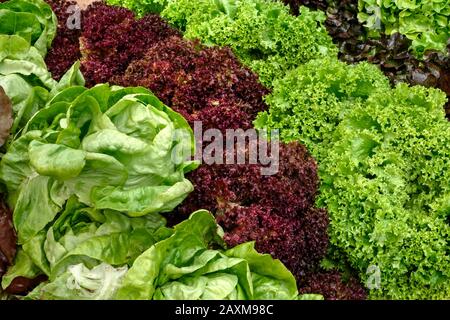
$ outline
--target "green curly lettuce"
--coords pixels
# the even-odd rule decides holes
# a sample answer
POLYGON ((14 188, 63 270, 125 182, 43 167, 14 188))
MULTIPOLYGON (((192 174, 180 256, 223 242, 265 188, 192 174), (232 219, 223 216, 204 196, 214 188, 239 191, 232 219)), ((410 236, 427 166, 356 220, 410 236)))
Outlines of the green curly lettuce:
POLYGON ((360 21, 365 23, 368 28, 376 32, 383 31, 389 35, 399 32, 412 40, 412 49, 419 58, 428 50, 434 50, 447 53, 447 46, 450 35, 450 0, 421 1, 403 0, 389 0, 385 1, 367 0, 359 0, 359 12, 358 17, 360 21))
POLYGON ((328 157, 321 163, 322 171, 321 204, 327 206, 331 218, 330 241, 343 250, 353 266, 358 269, 363 280, 374 285, 370 293, 372 298, 407 299, 444 299, 450 296, 450 255, 448 249, 450 242, 450 227, 448 218, 450 213, 450 172, 447 167, 450 162, 450 125, 444 116, 442 106, 447 98, 440 90, 409 86, 400 83, 395 89, 374 94, 362 105, 356 106, 339 125, 334 136, 334 143, 328 151, 328 157), (379 270, 379 280, 373 270, 379 270))
POLYGON ((273 92, 265 98, 270 110, 260 113, 254 123, 256 128, 263 129, 278 129, 281 139, 286 142, 300 141, 307 146, 316 159, 321 160, 325 157, 332 142, 334 132, 339 124, 352 109, 359 105, 364 104, 366 99, 376 90, 385 91, 391 89, 388 80, 376 66, 366 63, 362 63, 350 66, 333 58, 313 60, 296 69, 289 71, 284 78, 275 82, 273 92))

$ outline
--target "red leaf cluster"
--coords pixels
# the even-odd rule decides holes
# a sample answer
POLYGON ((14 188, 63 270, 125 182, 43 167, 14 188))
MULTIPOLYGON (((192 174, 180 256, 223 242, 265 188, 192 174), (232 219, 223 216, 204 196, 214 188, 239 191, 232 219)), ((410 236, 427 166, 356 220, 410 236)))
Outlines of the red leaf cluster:
POLYGON ((101 3, 94 3, 87 8, 83 15, 82 31, 80 39, 80 46, 82 54, 82 70, 86 79, 87 85, 91 86, 97 83, 101 83, 110 81, 111 77, 122 74, 128 66, 133 60, 141 58, 148 48, 169 37, 174 36, 180 36, 178 31, 172 28, 157 15, 147 15, 141 19, 136 19, 132 12, 123 8, 108 6, 101 3))
POLYGON ((305 277, 305 283, 299 290, 301 294, 314 293, 319 293, 323 295, 326 300, 365 300, 367 297, 367 293, 358 280, 352 277, 348 279, 343 279, 343 276, 337 271, 323 271, 325 272, 312 273, 305 277))
POLYGON ((216 128, 224 130, 241 128, 246 129, 253 127, 251 123, 258 112, 267 109, 262 97, 269 92, 258 81, 257 76, 249 70, 241 65, 230 49, 214 47, 208 48, 200 45, 199 43, 185 40, 175 35, 150 48, 142 59, 135 61, 129 65, 124 76, 113 77, 112 82, 126 86, 143 86, 149 88, 165 103, 184 115, 191 124, 195 121, 203 121, 203 129, 216 128))
POLYGON ((327 234, 328 220, 327 212, 322 209, 311 208, 296 218, 285 218, 278 215, 269 206, 253 205, 246 207, 228 204, 228 208, 219 209, 217 219, 226 232, 224 239, 231 247, 249 241, 256 241, 256 249, 261 252, 268 253, 281 260, 296 277, 300 285, 305 278, 308 271, 315 270, 327 252, 328 240, 327 234))
POLYGON ((76 5, 76 1, 62 0, 45 0, 51 7, 58 19, 57 34, 52 43, 52 46, 47 55, 45 61, 50 72, 51 72, 54 79, 59 80, 72 65, 77 60, 81 58, 79 43, 79 38, 81 34, 81 29, 69 29, 67 22, 69 18, 73 13, 70 9, 70 7, 76 5))

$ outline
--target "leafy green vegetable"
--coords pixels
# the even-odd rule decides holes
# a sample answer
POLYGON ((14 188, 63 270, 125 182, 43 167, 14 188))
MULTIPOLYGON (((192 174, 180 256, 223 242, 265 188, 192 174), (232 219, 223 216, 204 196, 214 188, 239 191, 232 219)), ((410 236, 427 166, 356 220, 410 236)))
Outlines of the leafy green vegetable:
POLYGON ((325 157, 332 142, 334 132, 339 124, 353 108, 359 105, 363 105, 368 97, 377 90, 385 91, 390 89, 389 82, 376 66, 365 63, 350 66, 333 58, 313 60, 298 68, 288 72, 284 78, 275 82, 273 93, 266 97, 266 102, 271 108, 267 111, 260 113, 254 123, 257 128, 279 129, 281 138, 286 142, 299 141, 306 145, 312 154, 320 161, 325 157))
POLYGON ((103 263, 89 270, 82 264, 73 265, 67 268, 67 270, 53 282, 47 283, 43 283, 34 289, 25 299, 46 300, 104 300, 111 299, 120 285, 121 280, 127 271, 128 267, 115 268, 107 264, 103 263))
MULTIPOLYGON (((35 47, 42 57, 45 57, 47 50, 50 46, 56 34, 57 24, 57 19, 50 6, 45 2, 41 0, 10 0, 0 4, 0 34, 9 35, 15 35, 20 37, 27 41, 29 45, 35 47)), ((10 47, 14 47, 14 44, 10 47)))
POLYGON ((118 290, 116 298, 121 299, 190 299, 194 300, 203 299, 295 299, 297 295, 297 289, 295 280, 291 273, 278 261, 267 255, 258 254, 254 248, 254 243, 246 243, 226 251, 211 249, 223 245, 221 228, 217 226, 213 216, 205 211, 199 211, 191 215, 190 219, 181 223, 174 228, 173 233, 170 237, 157 243, 138 257, 124 278, 122 286, 118 290))
MULTIPOLYGON (((325 56, 335 56, 338 52, 322 24, 326 16, 320 11, 312 11, 303 7, 301 16, 295 17, 290 14, 287 6, 277 2, 266 0, 231 0, 170 0, 160 14, 177 27, 185 31, 185 37, 192 39, 199 39, 207 45, 229 46, 243 62, 259 75, 261 82, 268 86, 272 86, 273 79, 282 77, 287 70, 298 66, 314 58, 325 56)), ((121 4, 141 14, 152 11, 150 4, 161 4, 161 1, 135 1, 109 0, 110 4, 121 4)))
MULTIPOLYGON (((228 250, 224 250, 223 232, 209 212, 202 210, 192 214, 190 218, 171 229, 163 227, 152 234, 156 244, 151 245, 133 262, 119 264, 77 259, 66 266, 64 270, 36 288, 25 299, 124 299, 128 300, 165 299, 187 299, 191 300, 208 299, 321 299, 320 295, 306 295, 298 297, 296 282, 293 276, 278 260, 274 260, 270 255, 257 253, 254 248, 254 243, 247 243, 228 250)), ((80 233, 74 238, 71 232, 65 232, 66 240, 59 240, 60 244, 70 245, 85 237, 80 233)), ((117 228, 120 224, 104 222, 97 230, 104 229, 117 228)), ((138 220, 121 215, 122 219, 128 219, 138 225, 144 225, 138 220)), ((53 225, 60 230, 66 229, 58 222, 53 225)), ((78 214, 64 214, 60 216, 74 217, 78 214)), ((82 228, 87 230, 92 228, 86 224, 82 228)), ((89 211, 91 216, 95 215, 94 211, 89 211)))
POLYGON ((400 0, 387 0, 383 1, 367 0, 359 0, 359 12, 358 17, 361 22, 365 22, 365 25, 376 32, 383 31, 389 35, 399 32, 412 40, 412 48, 417 56, 421 57, 427 50, 436 50, 446 54, 448 41, 450 37, 450 0, 444 0, 422 1, 400 0))
POLYGON ((138 1, 134 0, 108 0, 107 3, 111 5, 121 6, 129 9, 135 12, 140 16, 150 12, 153 13, 160 13, 167 5, 171 0, 142 0, 138 1))
POLYGON ((450 160, 449 144, 450 126, 441 107, 445 101, 445 96, 440 90, 411 87, 401 83, 395 89, 377 93, 369 97, 365 104, 355 107, 336 129, 333 146, 328 151, 328 156, 322 163, 322 193, 320 202, 328 207, 332 222, 330 230, 331 241, 345 252, 353 266, 358 269, 363 280, 373 285, 370 295, 374 298, 407 299, 443 299, 449 296, 450 271, 449 266, 450 256, 448 250, 450 238, 450 226, 448 222, 450 193, 448 189, 450 176, 447 166, 450 160), (373 270, 379 270, 379 280, 376 274, 373 270))
POLYGON ((196 168, 197 163, 186 159, 191 156, 194 146, 193 133, 186 121, 181 116, 165 106, 146 89, 113 87, 100 85, 88 90, 82 87, 70 87, 58 93, 39 111, 29 121, 19 137, 12 142, 0 165, 0 177, 8 189, 9 203, 14 210, 14 223, 18 233, 19 243, 24 244, 41 231, 49 223, 53 221, 71 195, 76 195, 81 202, 96 209, 109 209, 123 212, 135 217, 158 212, 169 212, 182 201, 193 188, 190 182, 183 175, 196 168))
POLYGON ((0 84, 4 89, 7 96, 11 98, 14 116, 14 121, 12 129, 13 134, 19 128, 25 125, 38 108, 43 105, 48 98, 48 90, 54 87, 57 83, 51 78, 51 74, 47 70, 44 60, 36 48, 28 44, 26 40, 16 35, 0 35, 0 84))
POLYGON ((80 203, 75 197, 71 197, 67 202, 64 210, 50 226, 35 236, 20 249, 15 262, 3 279, 2 285, 5 289, 13 279, 19 276, 32 278, 44 272, 52 280, 67 272, 70 267, 76 264, 83 263, 87 266, 94 267, 104 263, 116 266, 131 265, 136 258, 143 252, 160 239, 156 231, 165 225, 165 221, 160 215, 148 215, 144 217, 131 218, 121 213, 111 210, 96 210, 80 203))
POLYGON ((286 75, 284 79, 276 82, 273 92, 267 99, 270 108, 268 112, 260 114, 255 123, 258 128, 278 128, 283 141, 300 140, 306 144, 319 161, 321 184, 320 198, 317 205, 328 209, 330 216, 330 242, 341 251, 369 286, 371 298, 410 299, 436 299, 448 297, 449 291, 448 247, 450 226, 448 222, 450 196, 448 189, 450 178, 446 166, 450 160, 448 141, 450 125, 445 118, 442 106, 446 100, 445 94, 438 90, 400 84, 394 89, 389 88, 388 82, 377 68, 364 63, 350 66, 333 59, 323 59, 310 62, 286 75))
POLYGON ((21 276, 32 279, 41 274, 41 270, 35 265, 27 253, 23 250, 19 250, 15 258, 14 265, 9 269, 7 274, 2 278, 1 287, 7 288, 11 283, 17 276, 21 276))
MULTIPOLYGON (((0 85, 12 102, 14 122, 10 131, 13 135, 24 126, 34 113, 42 107, 49 98, 49 91, 61 89, 64 84, 68 82, 67 78, 60 85, 56 82, 48 71, 44 59, 46 54, 56 33, 57 22, 56 17, 48 4, 40 0, 11 0, 0 4, 0 85)), ((70 85, 84 85, 84 80, 76 64, 68 73, 70 85)))

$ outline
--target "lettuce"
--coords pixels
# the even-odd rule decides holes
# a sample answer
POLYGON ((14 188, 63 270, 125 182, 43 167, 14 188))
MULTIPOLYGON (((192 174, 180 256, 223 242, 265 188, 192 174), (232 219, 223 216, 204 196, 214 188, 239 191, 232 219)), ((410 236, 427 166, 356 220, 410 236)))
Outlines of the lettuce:
MULTIPOLYGON (((46 66, 44 59, 48 49, 51 45, 52 41, 55 36, 57 24, 56 17, 48 4, 40 0, 11 0, 0 4, 0 85, 4 90, 7 96, 11 99, 14 119, 11 130, 13 135, 22 128, 35 112, 44 105, 49 98, 49 92, 59 85, 52 77, 46 66)), ((68 72, 77 75, 70 85, 83 85, 84 81, 76 66, 68 72)))
POLYGON ((400 0, 396 1, 390 0, 385 1, 365 0, 359 0, 359 12, 358 17, 360 21, 365 23, 368 28, 376 32, 383 31, 388 35, 399 32, 412 41, 411 47, 416 55, 420 58, 427 50, 435 50, 446 54, 448 41, 450 37, 450 1, 446 0, 438 1, 420 1, 400 0))
POLYGON ((71 197, 67 202, 64 209, 50 226, 41 231, 20 249, 13 265, 4 277, 2 283, 3 288, 7 288, 13 279, 19 276, 33 278, 40 274, 46 274, 52 281, 64 273, 74 264, 83 263, 90 267, 94 267, 101 263, 120 266, 129 265, 145 250, 159 240, 154 231, 165 225, 165 219, 158 215, 148 215, 144 217, 131 218, 119 212, 111 210, 96 210, 80 203, 75 197, 71 197))
POLYGON ((61 212, 69 196, 76 196, 83 204, 98 209, 109 209, 123 212, 132 217, 142 216, 150 213, 169 212, 182 201, 193 188, 190 182, 183 175, 196 168, 198 163, 185 159, 193 154, 194 140, 192 131, 184 118, 164 105, 146 89, 113 87, 106 85, 99 85, 91 89, 75 86, 64 89, 58 93, 30 119, 20 136, 12 142, 0 165, 0 177, 7 187, 10 205, 14 210, 14 224, 18 232, 19 244, 25 244, 35 236, 61 212))
POLYGON ((444 116, 442 106, 445 102, 445 95, 439 90, 420 87, 409 87, 405 84, 399 84, 395 89, 376 93, 369 97, 365 104, 355 107, 336 129, 333 146, 328 150, 328 157, 322 161, 322 174, 321 203, 328 206, 331 219, 330 240, 343 251, 366 283, 375 283, 370 293, 372 298, 404 299, 446 299, 450 294, 450 256, 448 250, 450 239, 450 227, 448 223, 450 194, 449 190, 450 174, 447 168, 450 158, 449 145, 450 125, 444 116), (378 281, 370 270, 379 270, 378 281))
POLYGON ((115 268, 110 265, 103 263, 90 269, 83 264, 81 263, 68 267, 66 271, 53 282, 43 283, 34 289, 25 299, 30 300, 103 300, 111 299, 120 285, 120 283, 128 268, 126 266, 115 268))
MULTIPOLYGON (((79 256, 48 280, 37 287, 25 299, 89 299, 160 300, 181 299, 192 300, 207 299, 211 300, 220 299, 320 299, 321 295, 306 295, 299 297, 294 277, 278 260, 274 260, 270 255, 257 253, 252 242, 246 243, 226 251, 222 238, 223 232, 209 212, 202 210, 192 214, 190 218, 171 229, 163 227, 153 231, 154 243, 147 246, 137 258, 126 263, 114 261, 81 259, 79 256)), ((69 245, 80 240, 85 242, 83 234, 93 227, 86 222, 76 237, 72 234, 74 229, 66 229, 63 225, 77 215, 72 213, 61 220, 66 222, 54 224, 55 230, 64 231, 64 236, 57 243, 69 245)), ((121 224, 104 222, 95 232, 103 234, 106 230, 119 228, 121 224)), ((121 215, 122 220, 134 221, 133 225, 143 227, 143 222, 121 215)), ((97 215, 91 209, 83 208, 91 216, 97 215)), ((149 224, 154 228, 158 224, 149 224)))
POLYGON ((256 253, 253 242, 249 242, 228 250, 216 250, 211 248, 215 246, 223 247, 222 230, 217 226, 213 216, 205 211, 197 211, 187 220, 174 227, 171 237, 157 243, 138 257, 123 279, 122 285, 118 290, 116 298, 121 299, 137 299, 141 300, 156 299, 185 299, 194 300, 205 299, 209 300, 224 299, 295 299, 298 293, 295 279, 279 260, 275 260, 269 255, 256 253))
POLYGON ((29 45, 34 47, 42 57, 45 57, 47 50, 50 46, 56 34, 57 26, 57 19, 50 6, 42 0, 10 0, 0 4, 0 34, 9 35, 16 35, 26 40, 29 45))
POLYGON ((326 58, 311 61, 287 73, 285 77, 275 82, 272 94, 266 96, 266 101, 269 106, 269 110, 259 114, 254 123, 256 128, 279 129, 282 140, 286 142, 301 141, 319 161, 325 157, 330 146, 333 142, 333 134, 339 124, 353 108, 359 105, 363 105, 365 100, 374 92, 391 90, 389 82, 377 67, 368 63, 362 63, 354 65, 348 65, 334 58, 326 58))

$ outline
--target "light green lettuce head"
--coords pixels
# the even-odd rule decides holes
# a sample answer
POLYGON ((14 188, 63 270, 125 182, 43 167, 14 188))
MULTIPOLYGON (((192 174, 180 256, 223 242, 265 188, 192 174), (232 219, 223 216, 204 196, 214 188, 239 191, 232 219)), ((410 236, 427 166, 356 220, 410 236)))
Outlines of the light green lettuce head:
POLYGON ((99 85, 91 89, 75 86, 64 89, 58 93, 40 110, 29 121, 19 137, 12 142, 0 165, 0 177, 7 187, 10 205, 14 210, 14 222, 20 244, 26 243, 48 225, 64 207, 68 198, 74 196, 83 204, 98 210, 105 209, 120 211, 132 217, 171 211, 193 190, 193 186, 183 175, 197 167, 197 163, 190 160, 194 147, 194 139, 192 131, 184 118, 164 105, 146 89, 113 87, 106 85, 99 85))

